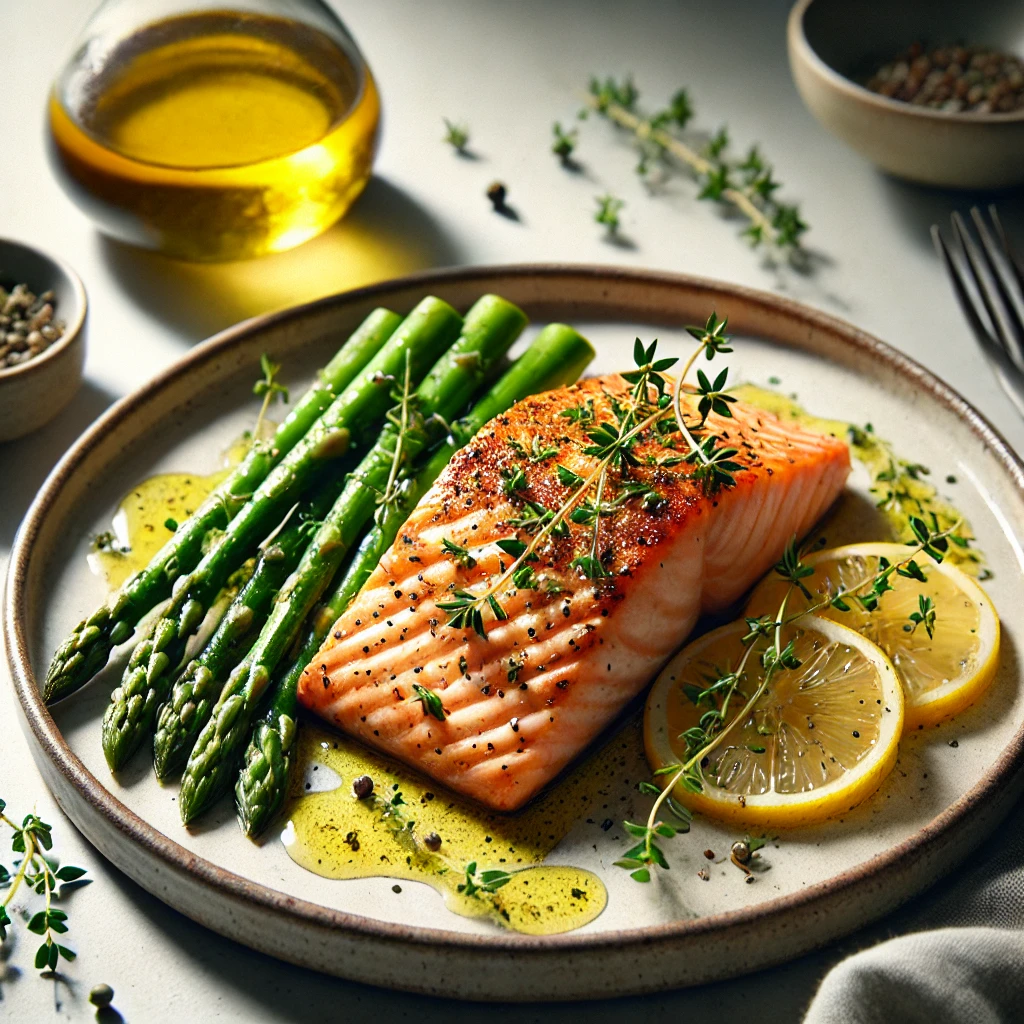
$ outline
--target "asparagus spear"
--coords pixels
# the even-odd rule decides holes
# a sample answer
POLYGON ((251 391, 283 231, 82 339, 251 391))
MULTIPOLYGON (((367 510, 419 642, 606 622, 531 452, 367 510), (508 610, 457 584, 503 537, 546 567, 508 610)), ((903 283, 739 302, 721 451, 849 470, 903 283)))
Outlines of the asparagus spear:
POLYGON ((248 556, 322 472, 331 470, 353 445, 372 435, 390 404, 390 387, 395 375, 407 370, 417 379, 458 334, 462 319, 448 304, 437 298, 426 298, 419 304, 352 383, 330 406, 290 453, 273 469, 228 526, 222 537, 177 588, 169 608, 158 622, 150 642, 138 646, 131 656, 120 685, 114 690, 103 721, 102 742, 108 764, 114 772, 123 766, 152 728, 157 710, 166 698, 174 666, 180 661, 187 641, 205 615, 211 601, 233 569, 248 556))
POLYGON ((403 415, 402 424, 389 423, 377 443, 355 471, 294 572, 282 590, 267 623, 248 657, 232 672, 211 718, 197 740, 182 779, 178 805, 185 824, 192 820, 228 787, 249 734, 254 714, 276 666, 294 640, 306 616, 329 585, 345 555, 374 512, 381 492, 389 501, 396 468, 413 460, 429 443, 427 420, 433 416, 449 420, 464 408, 489 370, 499 361, 525 325, 526 318, 518 308, 495 296, 485 296, 469 311, 461 338, 437 363, 415 393, 412 404, 417 423, 410 426, 403 415))
POLYGON ((173 683, 168 701, 159 709, 153 745, 154 767, 158 778, 165 779, 183 766, 199 732, 209 716, 225 673, 244 656, 264 624, 274 596, 296 566, 312 534, 312 528, 332 506, 344 485, 344 476, 337 474, 320 488, 315 497, 298 505, 293 509, 277 534, 264 545, 253 575, 237 595, 204 648, 178 675, 173 683))
POLYGON ((344 576, 309 620, 307 631, 296 657, 277 682, 247 746, 235 788, 237 812, 242 829, 250 837, 257 837, 273 819, 287 795, 294 756, 298 681, 307 664, 312 661, 337 618, 343 613, 394 541, 409 513, 457 451, 488 421, 528 395, 575 381, 594 355, 590 344, 570 327, 552 323, 540 333, 532 345, 483 399, 454 427, 452 435, 409 482, 399 501, 388 507, 364 539, 344 576))
POLYGON ((146 568, 131 577, 98 609, 76 627, 55 652, 43 687, 44 701, 53 702, 81 687, 106 664, 111 648, 127 641, 143 616, 171 594, 173 584, 181 574, 191 571, 201 558, 204 539, 212 529, 224 530, 233 516, 272 469, 299 441, 339 393, 347 388, 398 327, 402 319, 386 309, 377 309, 364 321, 321 372, 318 383, 303 396, 279 428, 270 444, 254 444, 244 460, 211 496, 177 530, 146 568))

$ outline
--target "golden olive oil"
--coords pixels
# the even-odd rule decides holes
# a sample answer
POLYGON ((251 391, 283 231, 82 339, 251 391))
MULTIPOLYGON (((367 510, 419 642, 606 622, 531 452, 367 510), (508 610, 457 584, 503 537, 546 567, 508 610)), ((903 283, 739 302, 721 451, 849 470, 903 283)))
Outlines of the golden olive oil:
POLYGON ((213 11, 177 17, 148 25, 121 43, 95 74, 87 89, 75 89, 75 109, 67 109, 59 82, 49 102, 49 123, 52 159, 68 192, 109 234, 128 242, 191 260, 230 260, 288 249, 320 233, 343 215, 370 178, 379 121, 379 99, 370 71, 324 33, 286 18, 213 11))
POLYGON ((597 918, 607 905, 607 890, 598 876, 580 867, 544 864, 546 857, 592 807, 599 806, 624 756, 642 763, 642 740, 637 716, 601 749, 514 816, 487 811, 438 787, 424 776, 366 748, 356 741, 307 723, 300 734, 288 819, 282 838, 292 859, 312 872, 330 878, 384 877, 425 882, 440 892, 448 909, 466 917, 488 917, 502 926, 530 934, 556 934, 580 928, 597 918), (512 879, 494 892, 469 895, 459 889, 465 881, 465 867, 475 863, 479 872, 497 870, 510 873, 512 879), (304 792, 306 783, 318 771, 332 774, 341 784, 321 791, 304 792), (364 774, 374 780, 374 798, 360 800, 353 794, 352 781, 364 774), (381 801, 390 799, 401 792, 400 817, 394 820, 382 812, 381 801), (422 838, 433 832, 442 840, 436 854, 427 849, 422 838))
MULTIPOLYGON (((156 474, 138 483, 119 502, 111 521, 111 529, 95 537, 88 558, 90 569, 103 580, 110 591, 118 589, 132 574, 145 568, 172 535, 178 524, 188 518, 246 456, 252 444, 252 434, 247 430, 231 443, 221 454, 221 468, 207 475, 180 472, 156 474)), ((265 417, 260 425, 259 435, 262 440, 273 436, 277 425, 265 417)))
POLYGON ((208 476, 179 473, 160 474, 149 478, 138 485, 122 499, 113 517, 112 529, 96 538, 88 557, 90 567, 94 573, 102 578, 110 591, 116 590, 132 574, 146 567, 159 550, 172 536, 177 523, 186 519, 227 475, 227 470, 208 476))

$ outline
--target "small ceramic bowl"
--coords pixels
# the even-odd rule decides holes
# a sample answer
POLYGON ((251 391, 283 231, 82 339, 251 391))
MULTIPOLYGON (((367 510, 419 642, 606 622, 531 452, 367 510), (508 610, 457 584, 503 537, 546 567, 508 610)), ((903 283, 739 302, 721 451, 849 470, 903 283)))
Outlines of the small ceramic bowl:
POLYGON ((1018 0, 976 0, 968 5, 961 0, 797 0, 788 21, 788 53, 793 76, 803 101, 822 124, 889 174, 924 184, 957 188, 990 189, 1010 187, 1024 182, 1024 110, 1005 114, 949 113, 883 97, 857 84, 917 41, 929 48, 946 45, 979 45, 1017 54, 1024 54, 1024 5, 1018 0))
POLYGON ((81 385, 85 351, 87 303, 84 287, 76 273, 63 263, 23 243, 0 239, 0 282, 9 287, 11 283, 25 283, 36 295, 51 289, 55 294, 55 317, 65 323, 64 334, 37 357, 16 366, 0 369, 0 443, 31 433, 51 420, 66 407, 81 385))

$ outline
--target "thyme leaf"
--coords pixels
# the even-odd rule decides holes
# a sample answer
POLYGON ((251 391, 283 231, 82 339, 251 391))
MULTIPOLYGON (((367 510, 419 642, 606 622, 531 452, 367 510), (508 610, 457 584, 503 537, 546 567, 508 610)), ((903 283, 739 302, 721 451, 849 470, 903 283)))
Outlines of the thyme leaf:
POLYGON ((468 549, 457 544, 445 536, 442 540, 442 550, 451 556, 456 563, 468 569, 474 568, 477 563, 476 559, 469 553, 468 549))
POLYGON ((446 129, 443 141, 452 146, 459 155, 466 155, 470 136, 468 127, 463 123, 456 123, 445 117, 443 119, 446 129))
POLYGON ((52 848, 52 827, 34 814, 26 815, 20 824, 5 815, 6 803, 0 798, 0 822, 11 830, 11 851, 22 856, 15 859, 12 871, 0 864, 0 888, 7 890, 0 902, 0 943, 5 942, 13 922, 8 909, 13 899, 23 886, 44 899, 43 908, 28 916, 25 927, 30 932, 44 939, 35 952, 34 963, 36 970, 54 973, 60 959, 70 962, 76 958, 76 952, 57 941, 55 937, 68 933, 68 912, 53 906, 53 902, 62 898, 65 887, 87 881, 85 869, 69 865, 60 866, 57 860, 46 855, 52 848))
POLYGON ((430 715, 440 721, 444 721, 447 716, 440 696, 419 684, 412 684, 415 695, 412 700, 422 702, 424 716, 430 715))

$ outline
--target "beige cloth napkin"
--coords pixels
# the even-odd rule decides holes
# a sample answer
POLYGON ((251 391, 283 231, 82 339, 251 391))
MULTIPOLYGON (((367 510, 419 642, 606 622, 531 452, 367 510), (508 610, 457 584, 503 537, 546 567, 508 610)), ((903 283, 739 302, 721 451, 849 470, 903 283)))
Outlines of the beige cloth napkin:
POLYGON ((999 828, 977 857, 917 903, 890 922, 894 930, 907 933, 845 958, 827 974, 807 1012, 804 1024, 998 1024, 1024 1022, 1024 808, 1019 805, 1008 822, 999 828), (936 901, 935 894, 946 889, 936 901))

